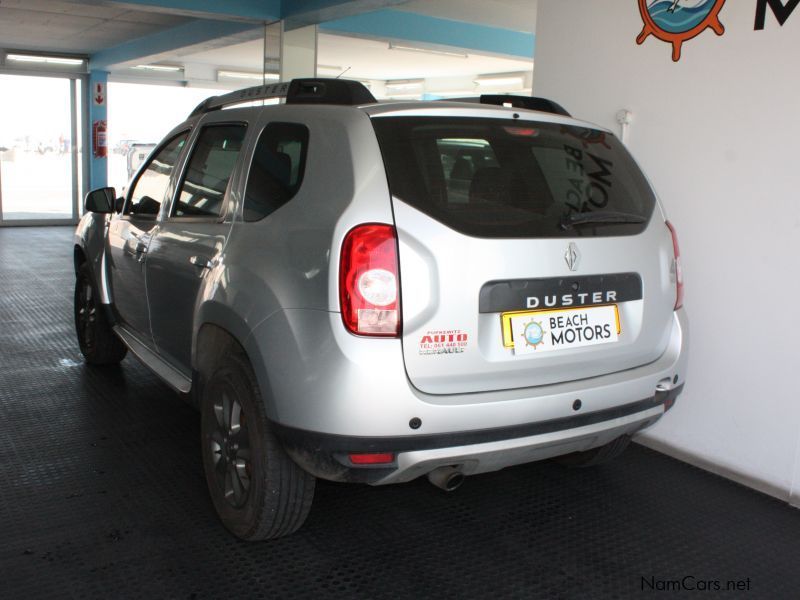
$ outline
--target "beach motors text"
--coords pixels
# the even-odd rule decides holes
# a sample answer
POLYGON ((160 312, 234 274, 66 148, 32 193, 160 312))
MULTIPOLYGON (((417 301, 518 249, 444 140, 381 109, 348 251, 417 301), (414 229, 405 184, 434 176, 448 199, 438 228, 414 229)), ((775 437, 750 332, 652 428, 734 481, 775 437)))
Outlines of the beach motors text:
POLYGON ((551 331, 551 336, 553 345, 568 344, 572 344, 578 341, 590 341, 600 339, 609 339, 612 334, 609 324, 589 326, 588 317, 585 313, 571 316, 553 316, 549 317, 549 323, 551 331))

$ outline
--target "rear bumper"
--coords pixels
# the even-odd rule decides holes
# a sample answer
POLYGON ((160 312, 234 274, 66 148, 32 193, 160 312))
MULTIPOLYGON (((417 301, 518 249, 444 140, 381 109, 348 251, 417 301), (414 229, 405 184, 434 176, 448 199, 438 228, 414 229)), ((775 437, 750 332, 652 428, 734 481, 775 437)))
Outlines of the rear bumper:
POLYGON ((389 437, 350 437, 306 431, 273 423, 273 429, 290 455, 301 467, 318 477, 336 481, 359 482, 377 485, 406 482, 444 466, 455 466, 466 475, 495 471, 509 466, 531 462, 601 446, 623 435, 632 435, 656 422, 682 391, 682 384, 671 389, 657 392, 653 397, 608 409, 561 418, 497 428, 429 435, 389 437), (354 466, 347 457, 351 453, 388 453, 396 455, 393 464, 373 467, 354 466))
POLYGON ((676 310, 664 353, 653 362, 631 369, 556 384, 469 394, 427 395, 412 386, 405 371, 400 340, 358 338, 345 332, 340 314, 298 309, 279 311, 255 329, 246 346, 249 355, 263 358, 253 361, 269 420, 294 460, 310 472, 325 479, 378 484, 405 481, 443 464, 462 464, 466 473, 476 473, 599 446, 620 435, 633 433, 659 419, 670 394, 677 395, 684 383, 687 359, 688 326, 684 310, 676 310), (393 465, 370 468, 353 468, 346 459, 348 452, 396 452, 396 459, 393 465))
POLYGON ((448 434, 453 432, 503 428, 575 416, 573 405, 577 399, 581 401, 581 414, 611 409, 654 396, 658 388, 670 389, 684 382, 686 373, 687 321, 683 310, 676 311, 664 351, 656 360, 638 367, 560 383, 474 393, 439 395, 427 394, 413 387, 406 373, 401 339, 356 338, 345 331, 338 313, 297 309, 279 311, 255 329, 245 345, 248 355, 256 358, 253 362, 269 420, 291 428, 353 438, 376 437, 391 438, 448 434))

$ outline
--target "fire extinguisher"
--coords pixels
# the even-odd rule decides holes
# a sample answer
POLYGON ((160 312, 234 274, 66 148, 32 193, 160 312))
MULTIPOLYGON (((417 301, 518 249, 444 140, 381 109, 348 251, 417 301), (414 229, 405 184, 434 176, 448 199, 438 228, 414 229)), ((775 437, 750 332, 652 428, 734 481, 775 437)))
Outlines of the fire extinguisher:
POLYGON ((92 138, 93 154, 95 158, 103 158, 107 157, 107 124, 106 120, 94 120, 92 127, 92 138))

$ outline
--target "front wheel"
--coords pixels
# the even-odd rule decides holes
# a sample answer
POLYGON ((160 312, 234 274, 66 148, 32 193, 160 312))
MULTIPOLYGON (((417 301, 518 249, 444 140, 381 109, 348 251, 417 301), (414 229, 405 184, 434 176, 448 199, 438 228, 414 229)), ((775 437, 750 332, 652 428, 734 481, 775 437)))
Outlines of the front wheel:
POLYGON ((225 527, 240 539, 252 541, 276 538, 293 533, 303 524, 310 510, 314 494, 315 478, 298 467, 286 453, 270 429, 255 376, 250 364, 244 354, 233 352, 226 356, 204 381, 201 391, 201 420, 203 461, 207 483, 214 506, 225 527))
POLYGON ((122 361, 126 355, 127 349, 121 340, 114 334, 103 307, 99 302, 97 293, 87 264, 83 263, 78 269, 74 297, 74 311, 76 332, 81 352, 87 363, 94 365, 116 364, 122 361))

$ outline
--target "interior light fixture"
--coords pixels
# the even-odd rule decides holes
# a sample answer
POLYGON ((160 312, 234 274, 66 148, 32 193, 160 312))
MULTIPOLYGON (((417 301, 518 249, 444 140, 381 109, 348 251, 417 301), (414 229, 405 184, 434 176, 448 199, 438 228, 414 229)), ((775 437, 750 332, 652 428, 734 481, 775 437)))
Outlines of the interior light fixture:
POLYGON ((391 80, 387 81, 385 85, 387 89, 400 90, 406 90, 421 89, 425 80, 419 79, 415 80, 391 80))
POLYGON ((469 56, 465 53, 441 50, 400 45, 390 42, 388 45, 388 49, 401 51, 422 53, 465 59, 469 56))
POLYGON ((338 73, 336 74, 343 72, 345 69, 345 67, 333 65, 328 65, 318 64, 318 70, 323 70, 338 73))
POLYGON ((523 83, 523 76, 519 75, 515 76, 480 76, 475 79, 474 83, 480 86, 521 86, 523 83))
POLYGON ((475 97, 477 92, 473 89, 469 90, 449 90, 445 91, 439 90, 429 91, 429 93, 434 94, 441 97, 446 99, 450 98, 454 98, 475 97))
POLYGON ((64 57, 58 56, 40 55, 24 54, 10 53, 6 55, 6 60, 17 62, 47 64, 60 65, 77 66, 85 64, 85 59, 79 58, 64 57))
POLYGON ((175 65, 148 64, 147 64, 148 65, 143 64, 137 65, 133 69, 146 70, 160 72, 177 72, 182 70, 182 67, 175 65))
POLYGON ((388 93, 384 95, 384 98, 391 99, 417 99, 417 100, 421 99, 422 92, 412 93, 414 92, 408 92, 406 93, 388 93))
POLYGON ((228 70, 220 70, 217 74, 218 79, 226 78, 227 79, 237 79, 257 81, 267 80, 271 81, 275 81, 279 80, 279 75, 275 73, 268 73, 264 74, 253 72, 248 72, 228 70))

